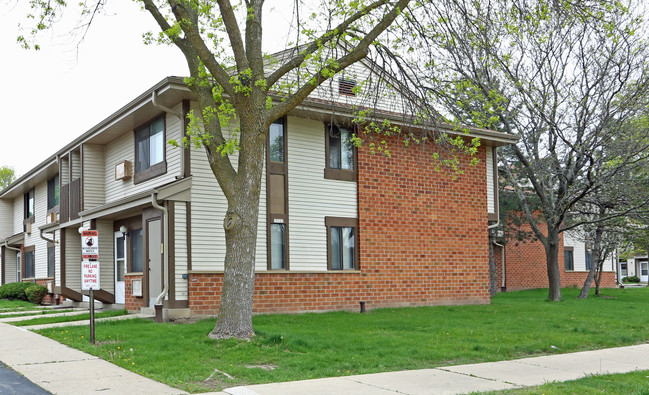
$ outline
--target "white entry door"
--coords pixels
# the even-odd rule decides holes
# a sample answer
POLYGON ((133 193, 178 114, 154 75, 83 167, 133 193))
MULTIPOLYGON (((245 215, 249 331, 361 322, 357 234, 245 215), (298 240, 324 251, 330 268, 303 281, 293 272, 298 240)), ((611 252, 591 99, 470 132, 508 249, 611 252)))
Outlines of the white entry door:
POLYGON ((121 232, 114 232, 115 242, 115 303, 120 304, 125 304, 125 289, 124 274, 126 273, 127 261, 127 248, 126 239, 121 232))
POLYGON ((153 307, 157 298, 161 293, 163 288, 163 272, 162 263, 163 265, 162 255, 161 220, 156 220, 148 221, 148 253, 149 259, 148 263, 149 267, 149 307, 153 307))

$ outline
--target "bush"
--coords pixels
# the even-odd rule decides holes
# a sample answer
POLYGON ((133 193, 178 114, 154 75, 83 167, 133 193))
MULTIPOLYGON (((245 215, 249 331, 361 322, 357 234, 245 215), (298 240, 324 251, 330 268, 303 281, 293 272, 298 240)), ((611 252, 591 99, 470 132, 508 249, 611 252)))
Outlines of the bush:
POLYGON ((0 299, 17 300, 22 300, 27 301, 28 299, 27 295, 24 291, 28 288, 36 284, 32 283, 16 282, 18 283, 11 283, 0 286, 0 299))
POLYGON ((623 284, 624 282, 633 283, 638 283, 640 282, 640 278, 638 276, 634 275, 634 276, 627 277, 623 277, 622 280, 623 284))
POLYGON ((34 284, 29 287, 25 289, 25 293, 29 302, 36 304, 41 304, 42 300, 43 300, 44 296, 48 294, 48 289, 42 285, 34 284))

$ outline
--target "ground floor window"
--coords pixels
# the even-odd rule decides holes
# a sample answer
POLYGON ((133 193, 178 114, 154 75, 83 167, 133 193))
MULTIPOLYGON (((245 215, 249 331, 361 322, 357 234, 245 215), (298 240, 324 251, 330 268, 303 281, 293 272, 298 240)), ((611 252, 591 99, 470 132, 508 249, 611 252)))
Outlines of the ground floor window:
POLYGON ((327 230, 327 254, 328 270, 353 270, 358 269, 357 228, 357 218, 325 217, 325 223, 327 230))
POLYGON ((564 252, 564 261, 565 271, 573 271, 574 269, 574 252, 572 248, 565 247, 564 252))
POLYGON ((646 261, 642 261, 640 262, 641 274, 643 276, 648 276, 649 274, 649 263, 646 261))
POLYGON ((23 278, 35 278, 35 254, 34 247, 31 247, 31 251, 27 249, 29 248, 25 248, 24 259, 24 274, 23 278))
POLYGON ((621 260, 620 263, 620 271, 622 276, 627 276, 628 274, 628 265, 626 260, 621 260))
POLYGON ((55 248, 54 244, 49 243, 47 248, 48 254, 48 277, 54 277, 55 273, 55 248))
POLYGON ((133 273, 143 272, 143 259, 144 255, 143 246, 143 229, 137 229, 129 232, 128 234, 130 245, 130 254, 129 258, 130 268, 129 272, 135 272, 133 273))
POLYGON ((271 238, 270 236, 271 248, 271 269, 286 269, 285 261, 286 263, 286 239, 285 232, 286 228, 285 224, 280 224, 274 223, 270 224, 271 238))

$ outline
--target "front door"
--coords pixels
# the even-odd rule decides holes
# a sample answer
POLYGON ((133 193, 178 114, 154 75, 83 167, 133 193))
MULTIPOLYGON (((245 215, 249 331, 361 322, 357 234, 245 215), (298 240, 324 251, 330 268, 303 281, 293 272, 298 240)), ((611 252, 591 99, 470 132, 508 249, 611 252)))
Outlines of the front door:
POLYGON ((157 298, 162 293, 162 281, 163 277, 162 262, 162 251, 161 228, 161 219, 148 221, 147 243, 148 241, 148 269, 149 277, 148 281, 149 295, 149 307, 153 307, 157 298))
POLYGON ((115 246, 115 255, 114 259, 115 265, 115 303, 120 304, 125 304, 125 289, 124 274, 126 273, 127 261, 127 248, 126 239, 121 232, 114 232, 115 246))

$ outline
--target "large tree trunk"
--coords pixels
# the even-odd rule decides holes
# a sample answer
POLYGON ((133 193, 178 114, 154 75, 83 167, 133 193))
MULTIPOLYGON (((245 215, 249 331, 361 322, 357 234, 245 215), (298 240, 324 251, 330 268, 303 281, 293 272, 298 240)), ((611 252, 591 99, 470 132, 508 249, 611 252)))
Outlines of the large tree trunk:
POLYGON ((601 226, 597 226, 595 233, 595 236, 593 244, 593 248, 591 254, 591 266, 586 279, 578 297, 578 299, 586 299, 600 264, 600 258, 601 242, 603 233, 603 229, 601 226))
POLYGON ((240 149, 237 174, 237 187, 235 193, 228 198, 228 210, 223 222, 226 238, 226 252, 223 282, 218 318, 215 327, 209 334, 209 338, 231 338, 248 339, 254 335, 252 324, 252 315, 255 273, 255 263, 259 210, 259 203, 263 165, 265 157, 265 143, 268 126, 263 123, 261 114, 254 115, 250 114, 247 119, 241 119, 240 149))
POLYGON ((497 269, 495 261, 494 244, 496 230, 489 230, 489 283, 490 281, 489 290, 490 296, 493 296, 497 294, 498 290, 497 269))
POLYGON ((553 301, 561 301, 561 286, 560 273, 558 263, 559 241, 559 233, 558 229, 552 229, 548 228, 548 235, 544 245, 546 252, 546 262, 549 285, 549 289, 548 300, 553 301))

